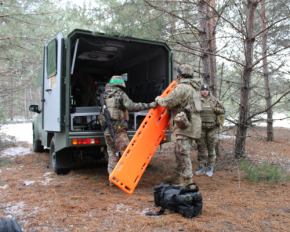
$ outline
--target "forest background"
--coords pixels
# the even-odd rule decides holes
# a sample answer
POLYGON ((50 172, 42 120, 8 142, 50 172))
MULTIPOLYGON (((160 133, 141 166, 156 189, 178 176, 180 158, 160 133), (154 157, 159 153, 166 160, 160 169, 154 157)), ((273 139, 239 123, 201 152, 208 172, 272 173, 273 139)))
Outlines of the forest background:
POLYGON ((140 38, 164 41, 170 46, 174 54, 174 64, 175 68, 184 63, 190 64, 194 69, 194 74, 210 85, 212 94, 222 101, 226 109, 226 121, 230 123, 234 129, 236 138, 233 154, 238 158, 245 157, 245 144, 249 127, 259 122, 267 122, 267 141, 274 141, 273 122, 274 114, 285 113, 285 119, 289 117, 290 85, 290 63, 289 59, 290 47, 290 10, 288 0, 273 1, 263 0, 89 0, 81 2, 49 0, 1 0, 0 5, 0 15, 1 21, 0 36, 0 116, 1 124, 20 118, 32 119, 33 114, 27 110, 30 104, 40 104, 40 90, 37 86, 37 78, 38 70, 42 63, 44 45, 54 38, 58 34, 62 32, 65 36, 75 28, 86 29, 119 36, 131 36, 140 38))

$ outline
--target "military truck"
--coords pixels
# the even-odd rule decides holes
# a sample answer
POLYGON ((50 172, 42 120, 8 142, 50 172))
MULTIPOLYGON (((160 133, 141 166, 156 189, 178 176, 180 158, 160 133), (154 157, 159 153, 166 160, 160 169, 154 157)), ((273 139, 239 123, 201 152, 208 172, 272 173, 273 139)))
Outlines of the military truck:
MULTIPOLYGON (((64 173, 72 168, 75 161, 89 155, 95 159, 108 158, 104 136, 98 118, 100 111, 100 96, 103 92, 106 84, 113 75, 123 76, 126 86, 125 91, 132 101, 148 103, 154 101, 155 97, 161 94, 172 81, 173 65, 173 54, 167 43, 147 40, 130 37, 112 36, 85 30, 75 29, 65 38, 61 33, 44 46, 43 63, 38 74, 38 87, 41 88, 42 98, 39 105, 30 105, 29 110, 38 114, 33 121, 33 151, 38 152, 43 151, 44 147, 50 148, 50 168, 57 173, 64 173), (72 76, 76 69, 81 69, 92 78, 97 88, 96 92, 98 104, 93 106, 83 106, 81 102, 84 92, 77 86, 72 87, 72 76)), ((149 110, 129 113, 129 126, 128 135, 131 140, 149 110)), ((163 142, 171 141, 170 134, 168 130, 164 137, 163 142)))

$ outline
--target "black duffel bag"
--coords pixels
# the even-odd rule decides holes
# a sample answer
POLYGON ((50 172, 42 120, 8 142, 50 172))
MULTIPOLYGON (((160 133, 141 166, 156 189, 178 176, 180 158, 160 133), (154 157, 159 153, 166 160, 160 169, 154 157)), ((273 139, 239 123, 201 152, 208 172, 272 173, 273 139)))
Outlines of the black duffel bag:
POLYGON ((162 183, 158 186, 154 187, 154 201, 157 206, 161 206, 160 211, 156 212, 156 214, 149 212, 146 213, 146 215, 164 215, 165 210, 168 209, 173 213, 179 213, 186 218, 190 218, 195 217, 201 214, 203 205, 201 193, 198 193, 199 189, 197 185, 193 183, 186 186, 187 187, 176 186, 172 184, 164 184, 162 183))
POLYGON ((9 220, 11 219, 0 219, 0 232, 22 232, 22 230, 18 222, 16 221, 18 220, 13 219, 9 220))

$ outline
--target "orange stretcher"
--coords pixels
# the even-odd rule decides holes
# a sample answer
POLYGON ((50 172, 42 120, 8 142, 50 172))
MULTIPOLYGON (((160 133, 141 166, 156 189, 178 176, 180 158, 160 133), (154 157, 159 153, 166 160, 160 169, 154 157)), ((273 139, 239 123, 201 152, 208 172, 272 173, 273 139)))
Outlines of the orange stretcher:
MULTIPOLYGON (((170 121, 170 115, 167 115, 167 110, 159 105, 155 109, 151 108, 140 126, 120 159, 114 169, 109 178, 113 183, 127 193, 132 194, 148 165, 160 143, 163 139, 164 135, 169 127, 170 121)), ((160 97, 166 98, 171 92, 178 84, 176 81, 173 81, 166 89, 160 97)))

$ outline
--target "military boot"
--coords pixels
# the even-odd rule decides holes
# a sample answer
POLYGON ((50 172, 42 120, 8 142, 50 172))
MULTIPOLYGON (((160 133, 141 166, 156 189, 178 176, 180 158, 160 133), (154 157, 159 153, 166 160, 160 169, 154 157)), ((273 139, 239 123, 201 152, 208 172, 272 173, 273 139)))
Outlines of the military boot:
POLYGON ((200 175, 205 173, 205 167, 204 166, 200 166, 199 168, 195 173, 196 175, 200 175))
POLYGON ((207 173, 206 171, 206 176, 207 176, 211 177, 213 174, 213 166, 208 166, 207 173))
POLYGON ((165 177, 165 181, 168 183, 178 185, 183 182, 183 179, 180 174, 179 174, 175 172, 173 174, 165 177))
POLYGON ((193 183, 193 182, 192 178, 182 178, 182 180, 183 180, 181 184, 179 184, 179 186, 183 186, 184 187, 188 185, 193 183))

